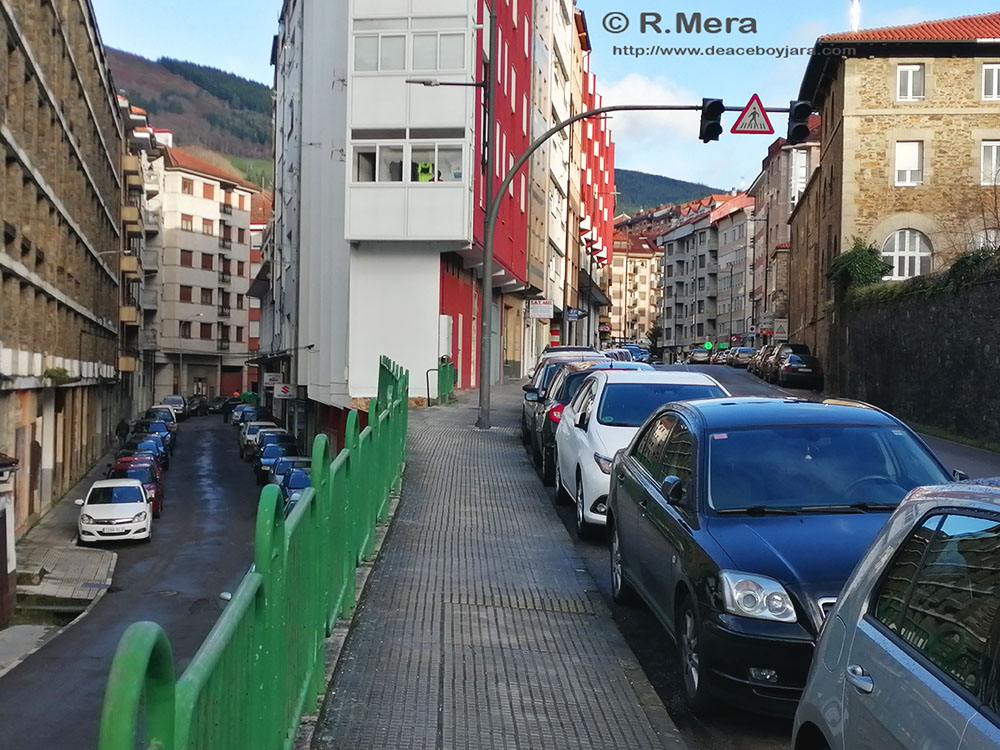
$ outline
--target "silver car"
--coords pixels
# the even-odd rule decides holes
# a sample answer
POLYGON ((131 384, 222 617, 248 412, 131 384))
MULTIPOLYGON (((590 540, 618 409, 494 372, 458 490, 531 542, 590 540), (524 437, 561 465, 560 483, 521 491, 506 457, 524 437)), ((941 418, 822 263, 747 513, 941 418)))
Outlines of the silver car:
POLYGON ((813 658, 807 684, 795 717, 792 746, 794 750, 929 749, 994 750, 1000 742, 1000 478, 914 489, 899 506, 851 576, 824 627, 813 658))

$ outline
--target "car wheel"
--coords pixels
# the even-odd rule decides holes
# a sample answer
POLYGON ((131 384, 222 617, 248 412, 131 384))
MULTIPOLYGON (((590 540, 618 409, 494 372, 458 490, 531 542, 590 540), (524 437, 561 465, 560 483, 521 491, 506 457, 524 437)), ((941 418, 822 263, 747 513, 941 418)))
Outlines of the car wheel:
POLYGON ((594 535, 594 526, 586 521, 584 514, 584 507, 585 503, 582 480, 582 478, 578 473, 576 483, 576 530, 577 534, 580 539, 591 539, 594 535))
POLYGON ((553 463, 554 455, 552 450, 542 450, 542 478, 543 486, 553 486, 555 479, 555 469, 553 463))
POLYGON ((554 497, 556 505, 565 505, 569 503, 571 498, 566 490, 561 473, 557 450, 554 447, 553 452, 554 476, 554 481, 555 493, 554 497))
POLYGON ((521 440, 524 445, 528 445, 530 440, 530 435, 528 431, 526 423, 522 415, 521 424, 521 440))
POLYGON ((686 698, 691 708, 695 713, 704 714, 710 709, 711 705, 706 682, 701 649, 701 625, 693 602, 690 596, 685 596, 680 604, 675 625, 676 639, 686 698))
POLYGON ((635 602, 637 597, 634 589, 624 578, 621 561, 620 540, 617 525, 612 523, 610 531, 609 554, 611 569, 612 591, 612 599, 619 604, 630 604, 635 602))

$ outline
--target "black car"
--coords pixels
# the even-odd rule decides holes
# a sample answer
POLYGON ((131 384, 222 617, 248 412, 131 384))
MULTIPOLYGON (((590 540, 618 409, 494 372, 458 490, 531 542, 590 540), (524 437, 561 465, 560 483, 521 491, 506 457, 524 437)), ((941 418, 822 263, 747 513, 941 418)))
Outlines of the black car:
POLYGON ((253 468, 257 483, 262 485, 266 483, 272 466, 277 459, 284 456, 291 456, 300 454, 298 448, 294 441, 274 441, 262 446, 253 459, 253 468))
POLYGON ((861 404, 744 397, 673 403, 661 407, 648 419, 627 448, 618 452, 612 465, 608 515, 613 598, 622 603, 638 592, 677 644, 687 697, 694 710, 705 710, 721 698, 761 712, 791 715, 803 689, 818 634, 845 581, 894 508, 916 486, 947 483, 954 477, 919 437, 900 421, 876 408, 861 404))
POLYGON ((232 413, 231 421, 233 425, 238 425, 243 422, 256 421, 265 421, 270 419, 270 413, 263 407, 255 405, 245 404, 244 405, 235 407, 232 413))
MULTIPOLYGON (((522 442, 526 445, 530 444, 531 438, 531 427, 536 402, 544 397, 545 390, 559 368, 565 363, 587 361, 592 362, 609 360, 601 353, 593 352, 588 356, 586 352, 579 353, 571 352, 567 354, 548 355, 542 358, 536 368, 530 381, 521 387, 525 394, 522 403, 521 432, 522 442)), ((540 461, 540 455, 536 460, 540 461)))
POLYGON ((801 388, 810 388, 817 391, 822 391, 824 384, 824 372, 819 359, 814 356, 788 353, 777 364, 776 379, 779 386, 787 386, 801 388))
POLYGON ((759 375, 767 382, 772 383, 777 383, 777 373, 778 367, 782 359, 788 354, 811 355, 811 351, 807 345, 794 343, 781 343, 774 346, 765 358, 761 362, 759 375))
POLYGON ((161 468, 165 470, 169 468, 170 461, 169 454, 164 442, 160 436, 154 433, 141 434, 133 433, 128 438, 124 446, 123 450, 133 452, 151 450, 149 446, 153 446, 152 450, 155 450, 157 461, 161 468))
MULTIPOLYGON (((281 432, 266 432, 257 436, 257 440, 249 445, 246 450, 246 457, 252 462, 256 463, 257 459, 266 446, 273 444, 283 444, 298 447, 297 439, 292 435, 283 431, 281 432)), ((290 453, 286 455, 301 455, 301 451, 298 453, 290 453)))
POLYGON ((652 365, 636 362, 604 361, 583 361, 567 363, 559 368, 545 392, 545 396, 536 401, 531 428, 531 437, 533 454, 541 458, 535 460, 542 468, 543 482, 546 486, 553 486, 555 482, 555 467, 554 458, 555 436, 563 408, 572 400, 588 375, 597 370, 653 370, 652 365))

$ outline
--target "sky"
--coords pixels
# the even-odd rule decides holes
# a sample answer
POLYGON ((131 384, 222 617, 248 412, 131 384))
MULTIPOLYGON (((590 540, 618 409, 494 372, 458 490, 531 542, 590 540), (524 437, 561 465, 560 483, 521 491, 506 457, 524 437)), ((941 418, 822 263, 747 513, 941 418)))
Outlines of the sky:
MULTIPOLYGON (((606 104, 699 104, 704 97, 723 99, 728 106, 744 106, 756 92, 767 107, 785 107, 796 97, 807 59, 803 56, 628 56, 614 54, 614 46, 811 48, 819 35, 849 30, 849 0, 820 0, 816 3, 772 0, 576 0, 587 17, 592 46, 591 66, 606 104), (736 21, 730 33, 676 33, 676 13, 722 18, 754 19, 755 33, 739 33, 736 21), (639 33, 641 12, 659 13, 671 34, 639 33), (630 28, 618 34, 605 30, 605 18, 612 13, 625 14, 630 28)), ((169 12, 142 11, 133 0, 92 0, 104 44, 151 58, 167 56, 213 66, 268 84, 273 80, 268 57, 282 0, 172 0, 169 12)), ((769 142, 786 131, 785 115, 771 116, 776 135, 732 135, 729 131, 738 113, 727 113, 723 120, 725 129, 719 141, 703 145, 698 139, 698 112, 676 113, 616 113, 611 120, 617 166, 702 183, 719 189, 747 188, 758 173, 769 142)), ((861 0, 861 28, 869 28, 996 11, 998 0, 953 0, 945 5, 924 0, 861 0)), ((614 29, 621 19, 609 19, 606 24, 614 29)))

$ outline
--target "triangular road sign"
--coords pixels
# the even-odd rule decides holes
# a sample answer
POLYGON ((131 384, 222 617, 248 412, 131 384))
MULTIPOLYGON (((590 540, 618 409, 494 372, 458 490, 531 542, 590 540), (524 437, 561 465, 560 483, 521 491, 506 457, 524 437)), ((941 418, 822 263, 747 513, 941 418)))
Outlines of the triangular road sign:
POLYGON ((783 322, 779 322, 775 327, 775 336, 787 336, 787 325, 783 322))
POLYGON ((754 94, 731 129, 731 134, 773 134, 775 131, 757 94, 754 94))

